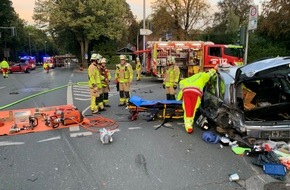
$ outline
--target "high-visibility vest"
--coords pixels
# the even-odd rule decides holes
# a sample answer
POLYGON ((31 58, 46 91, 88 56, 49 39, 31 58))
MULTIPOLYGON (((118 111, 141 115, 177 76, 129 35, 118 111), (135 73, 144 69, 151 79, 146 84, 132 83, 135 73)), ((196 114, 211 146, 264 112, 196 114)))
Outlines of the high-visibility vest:
POLYGON ((133 78, 133 72, 132 67, 129 63, 125 63, 124 65, 119 64, 116 66, 115 79, 119 81, 118 82, 122 83, 131 82, 132 82, 133 78))
POLYGON ((164 83, 166 87, 168 87, 173 86, 173 85, 178 83, 179 81, 180 74, 180 70, 178 66, 172 66, 174 67, 170 67, 166 70, 165 74, 164 83))
POLYGON ((0 67, 3 68, 7 68, 8 69, 9 68, 9 64, 8 63, 6 60, 4 60, 0 63, 0 67))
POLYGON ((107 80, 110 81, 111 79, 111 75, 109 71, 106 67, 102 67, 101 65, 100 70, 100 74, 104 77, 101 77, 102 81, 102 86, 105 87, 109 85, 107 81, 107 80))
POLYGON ((141 70, 141 65, 140 61, 137 61, 136 68, 137 71, 141 70))
POLYGON ((98 88, 102 88, 102 86, 101 82, 99 69, 94 64, 90 64, 89 68, 88 69, 89 86, 91 88, 93 88, 93 84, 95 84, 98 88))
POLYGON ((179 82, 180 88, 180 90, 177 97, 177 100, 181 100, 183 96, 183 92, 189 91, 197 93, 201 98, 203 90, 203 89, 206 84, 209 80, 211 76, 213 76, 216 72, 216 70, 215 69, 211 69, 207 72, 200 72, 195 74, 190 77, 183 79, 179 82))

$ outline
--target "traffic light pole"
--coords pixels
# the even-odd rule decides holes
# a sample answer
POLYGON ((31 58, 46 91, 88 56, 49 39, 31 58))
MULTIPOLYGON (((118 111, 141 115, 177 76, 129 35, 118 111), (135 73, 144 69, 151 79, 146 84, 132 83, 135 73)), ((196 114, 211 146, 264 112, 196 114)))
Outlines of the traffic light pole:
POLYGON ((248 54, 248 46, 249 32, 248 28, 246 28, 246 34, 245 47, 244 60, 244 64, 247 64, 248 54))

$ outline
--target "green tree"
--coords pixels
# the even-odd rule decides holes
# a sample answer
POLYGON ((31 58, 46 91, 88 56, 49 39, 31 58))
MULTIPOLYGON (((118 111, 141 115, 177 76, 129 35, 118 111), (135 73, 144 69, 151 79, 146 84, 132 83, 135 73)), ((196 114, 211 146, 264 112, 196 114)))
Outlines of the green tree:
POLYGON ((83 54, 88 53, 89 44, 91 40, 98 40, 102 36, 106 37, 113 40, 120 40, 127 28, 127 8, 128 6, 125 0, 54 0, 37 0, 35 9, 34 10, 34 19, 38 21, 38 24, 47 27, 50 32, 55 33, 52 35, 57 36, 58 31, 68 30, 73 33, 80 46, 80 56, 82 59, 82 63, 85 63, 83 54))
POLYGON ((289 1, 281 0, 272 0, 268 1, 263 2, 263 10, 258 22, 258 30, 260 34, 269 37, 274 40, 276 41, 280 41, 284 43, 288 50, 290 50, 290 24, 289 20, 290 16, 290 5, 289 1))
POLYGON ((173 31, 174 25, 174 23, 171 14, 170 15, 168 11, 167 13, 166 7, 160 7, 160 8, 155 10, 151 15, 151 19, 150 21, 152 24, 153 35, 157 37, 157 39, 161 37, 164 37, 164 34, 168 33, 172 33, 176 34, 177 33, 174 29, 173 31))
POLYGON ((214 15, 214 26, 222 24, 226 25, 227 20, 224 18, 227 18, 231 11, 232 11, 234 15, 236 15, 239 19, 240 24, 246 24, 248 20, 248 17, 251 0, 224 0, 218 2, 218 7, 219 11, 217 11, 214 15))
POLYGON ((248 58, 248 62, 251 62, 261 58, 272 57, 281 56, 285 56, 289 55, 289 49, 287 50, 282 41, 273 41, 268 37, 264 37, 260 35, 256 32, 257 33, 251 33, 249 37, 249 43, 248 58))
POLYGON ((204 36, 205 39, 208 40, 212 41, 216 43, 235 43, 237 40, 237 33, 241 25, 246 25, 248 21, 248 16, 250 5, 251 0, 224 0, 218 2, 218 9, 219 9, 214 15, 214 19, 213 26, 208 28, 207 29, 204 36))
POLYGON ((190 38, 190 32, 194 29, 201 29, 209 23, 210 19, 209 14, 210 16, 209 9, 210 5, 205 2, 207 1, 201 0, 156 0, 152 6, 153 14, 153 19, 154 23, 161 24, 153 27, 158 28, 162 28, 167 31, 172 30, 173 35, 175 35, 177 40, 184 40, 190 38), (158 19, 163 20, 159 22, 158 19), (171 28, 165 28, 170 27, 171 28))
POLYGON ((15 26, 14 24, 17 19, 17 15, 13 8, 11 0, 3 0, 1 1, 0 12, 0 44, 1 58, 3 55, 4 49, 6 50, 12 47, 13 39, 12 27, 16 27, 15 26))

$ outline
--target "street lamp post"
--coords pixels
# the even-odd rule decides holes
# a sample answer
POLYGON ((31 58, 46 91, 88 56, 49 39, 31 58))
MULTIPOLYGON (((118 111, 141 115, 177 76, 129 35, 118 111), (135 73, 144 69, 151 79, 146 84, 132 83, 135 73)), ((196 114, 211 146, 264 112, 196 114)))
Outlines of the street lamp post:
POLYGON ((45 41, 45 51, 44 56, 46 56, 46 47, 47 41, 45 41))
MULTIPOLYGON (((145 59, 146 56, 145 51, 146 45, 146 41, 145 43, 146 39, 145 35, 143 35, 143 51, 144 49, 143 55, 142 64, 145 68, 146 59, 145 61, 146 57, 145 59)), ((146 16, 145 9, 145 4, 146 6, 145 0, 143 0, 143 29, 145 29, 145 14, 146 16)))

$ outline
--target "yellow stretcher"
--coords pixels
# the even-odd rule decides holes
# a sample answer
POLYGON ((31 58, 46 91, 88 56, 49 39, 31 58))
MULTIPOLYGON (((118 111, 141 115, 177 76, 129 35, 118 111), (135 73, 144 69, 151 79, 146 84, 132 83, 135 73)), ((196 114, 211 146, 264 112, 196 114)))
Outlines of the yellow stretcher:
POLYGON ((157 119, 157 118, 166 119, 178 119, 183 118, 183 114, 182 103, 181 101, 171 100, 144 100, 141 98, 137 96, 132 96, 129 100, 128 105, 128 109, 131 115, 127 118, 133 121, 137 119, 139 112, 146 112, 151 114, 147 120, 147 121, 151 121, 157 119))

